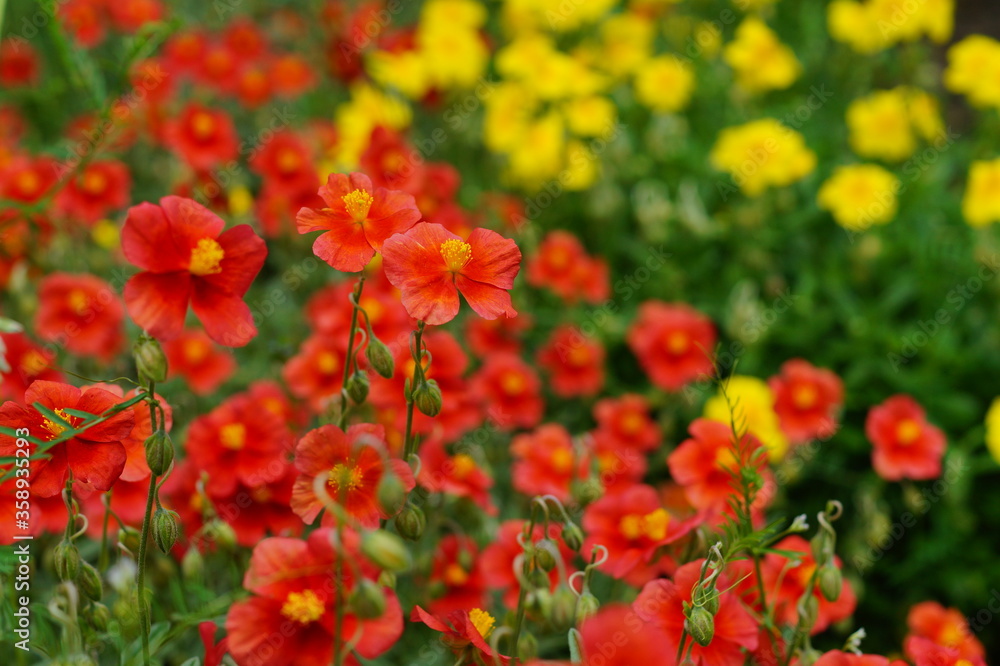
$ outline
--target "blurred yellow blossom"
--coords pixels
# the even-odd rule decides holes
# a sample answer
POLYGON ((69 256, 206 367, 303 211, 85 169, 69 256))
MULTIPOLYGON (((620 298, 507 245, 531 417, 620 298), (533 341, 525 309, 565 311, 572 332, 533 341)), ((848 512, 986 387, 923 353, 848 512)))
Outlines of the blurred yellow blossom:
POLYGON ((813 171, 816 165, 816 156, 806 145, 801 134, 785 126, 774 118, 766 118, 722 130, 710 154, 711 164, 717 169, 729 172, 734 181, 745 194, 752 197, 760 196, 768 187, 782 187, 798 181, 813 171))
POLYGON ((756 92, 787 88, 794 82, 801 72, 801 66, 791 49, 781 43, 776 34, 759 18, 752 16, 745 19, 736 30, 736 38, 725 47, 723 55, 725 60, 735 71, 738 84, 749 91, 756 92))
POLYGON ((778 417, 774 409, 775 396, 764 380, 749 376, 734 375, 726 380, 725 390, 729 400, 720 392, 706 402, 703 417, 728 424, 734 419, 738 428, 742 425, 767 448, 771 462, 777 462, 783 458, 788 448, 788 441, 780 427, 778 417))
POLYGON ((969 224, 978 228, 1000 220, 1000 158, 994 160, 973 162, 970 169, 968 182, 962 204, 963 215, 969 224))
POLYGON ((610 17, 601 24, 603 55, 602 65, 606 71, 617 77, 624 77, 636 71, 651 56, 655 30, 651 21, 646 17, 630 12, 624 12, 610 17))
POLYGON ((582 137, 594 137, 606 132, 614 123, 617 117, 617 108, 611 100, 603 96, 593 95, 571 99, 563 106, 563 110, 569 130, 572 134, 582 137))
POLYGON ((876 224, 886 224, 895 217, 897 210, 897 193, 900 187, 900 181, 891 173, 878 165, 850 165, 838 167, 829 179, 823 183, 818 194, 818 203, 821 208, 830 211, 837 223, 851 231, 863 231, 876 224))
POLYGON ((406 102, 398 97, 379 90, 369 83, 359 82, 351 87, 349 101, 337 107, 335 117, 339 132, 333 160, 338 165, 338 170, 352 169, 357 166, 361 155, 367 147, 372 131, 379 125, 392 129, 402 129, 409 126, 412 118, 412 111, 406 102))
POLYGON ((1000 465, 1000 397, 994 399, 987 413, 985 421, 986 430, 985 435, 985 439, 988 450, 996 462, 1000 465))
POLYGON ((897 88, 892 90, 878 91, 853 101, 847 109, 847 122, 849 130, 849 142, 854 152, 863 157, 881 159, 888 161, 901 161, 911 156, 916 149, 917 141, 913 130, 906 89, 897 88))
POLYGON ((827 20, 831 37, 862 53, 873 53, 890 47, 900 42, 914 41, 925 35, 937 43, 943 43, 950 39, 953 30, 954 0, 868 0, 861 2, 854 0, 835 0, 828 5, 827 20))
POLYGON ((687 106, 694 88, 695 80, 694 73, 690 65, 671 54, 654 58, 645 63, 636 75, 635 84, 636 97, 640 103, 657 112, 675 112, 687 106))
POLYGON ((966 95, 970 103, 978 107, 1000 107, 1000 42, 982 35, 971 35, 951 47, 948 52, 948 66, 944 73, 944 84, 949 91, 966 95))

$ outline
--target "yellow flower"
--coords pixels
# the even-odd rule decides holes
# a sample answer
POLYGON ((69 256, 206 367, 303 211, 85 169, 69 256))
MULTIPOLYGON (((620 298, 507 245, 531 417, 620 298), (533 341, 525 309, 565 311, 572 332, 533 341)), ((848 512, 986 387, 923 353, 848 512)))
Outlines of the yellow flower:
POLYGON ((419 52, 414 50, 407 50, 398 52, 375 51, 368 55, 366 62, 366 70, 373 79, 384 87, 392 88, 412 99, 420 99, 426 94, 429 88, 428 74, 425 68, 424 60, 419 52))
POLYGON ((725 47, 723 55, 725 60, 735 71, 738 84, 749 91, 756 92, 787 88, 794 82, 801 72, 801 66, 791 49, 781 43, 776 34, 759 18, 751 16, 745 19, 736 30, 736 39, 725 47))
POLYGON ((963 215, 968 224, 977 227, 981 227, 1000 220, 1000 158, 988 161, 974 161, 970 168, 968 185, 962 203, 963 215))
POLYGON ((591 137, 597 136, 607 131, 615 122, 617 115, 617 108, 610 99, 597 95, 574 98, 563 105, 563 110, 569 131, 576 136, 591 137))
POLYGON ((253 210, 254 202, 253 196, 248 188, 243 185, 235 185, 229 188, 228 195, 228 207, 231 214, 235 216, 240 216, 248 214, 253 210))
POLYGON ((985 421, 986 429, 985 438, 988 449, 995 460, 1000 464, 1000 398, 996 398, 992 403, 987 413, 985 421))
POLYGON ((946 88, 952 92, 965 94, 973 105, 979 107, 1000 107, 1000 42, 982 35, 971 35, 951 47, 948 52, 948 66, 944 73, 944 83, 946 88))
POLYGON ((723 396, 721 391, 706 402, 703 417, 728 424, 734 420, 738 427, 742 425, 766 447, 772 462, 780 461, 784 456, 788 447, 787 438, 781 430, 778 417, 774 409, 774 396, 766 382, 754 377, 734 375, 728 379, 725 388, 729 401, 723 396))
POLYGON ((445 22, 421 22, 416 35, 417 48, 423 59, 428 79, 434 87, 442 89, 466 89, 474 87, 482 77, 489 60, 489 49, 476 28, 466 28, 445 22))
POLYGON ((605 70, 617 77, 624 77, 634 72, 650 57, 655 33, 654 26, 648 18, 629 12, 624 12, 610 17, 601 24, 601 33, 604 57, 601 63, 605 70))
POLYGON ((427 0, 421 10, 421 22, 434 23, 440 25, 450 25, 457 27, 472 29, 478 29, 485 24, 487 16, 486 8, 480 3, 472 0, 427 0))
POLYGON ((635 81, 635 92, 639 102, 657 112, 675 112, 687 106, 694 88, 695 79, 692 68, 686 63, 673 56, 665 55, 650 60, 644 64, 638 72, 635 81))
POLYGON ((716 169, 729 172, 735 182, 746 195, 753 197, 760 196, 768 187, 784 187, 799 180, 812 172, 816 164, 816 155, 806 146, 802 135, 790 129, 774 118, 766 118, 722 130, 710 154, 710 161, 716 169))
POLYGON ((954 18, 955 4, 954 0, 923 0, 922 15, 924 31, 930 39, 939 44, 943 44, 951 38, 954 27, 954 18))
POLYGON ((529 124, 535 112, 537 105, 534 94, 524 86, 515 82, 504 82, 497 85, 485 100, 484 131, 484 141, 487 147, 495 152, 506 152, 514 149, 523 142, 529 124))
POLYGON ((945 134, 946 130, 941 116, 937 99, 925 91, 915 88, 903 88, 907 95, 907 101, 910 120, 917 133, 927 141, 931 141, 945 134))
POLYGON ((847 122, 849 129, 849 142, 854 152, 863 157, 881 159, 888 161, 901 161, 911 156, 916 148, 916 138, 911 124, 909 107, 905 89, 899 88, 892 90, 875 92, 853 101, 847 109, 847 122))
POLYGON ((535 190, 557 176, 563 167, 566 147, 565 127, 561 115, 555 112, 550 112, 529 124, 522 140, 513 146, 509 155, 508 172, 511 179, 515 182, 535 190))
POLYGON ((412 117, 411 109, 405 101, 395 96, 383 92, 368 83, 362 82, 353 85, 350 90, 350 100, 338 106, 335 112, 335 119, 339 131, 338 144, 335 150, 334 161, 339 165, 338 170, 349 170, 356 167, 361 155, 367 147, 373 129, 377 126, 381 125, 391 129, 402 129, 410 125, 412 117))
POLYGON ((863 2, 852 0, 835 0, 828 5, 827 15, 829 30, 832 38, 847 44, 860 53, 874 53, 900 42, 914 41, 925 35, 936 42, 943 43, 949 40, 953 29, 954 0, 867 0, 863 2))
POLYGON ((827 12, 827 19, 828 29, 832 38, 836 41, 847 44, 854 50, 860 53, 871 54, 889 46, 872 18, 866 6, 853 0, 835 0, 828 5, 827 12))
POLYGON ((863 231, 875 224, 886 224, 895 217, 897 210, 897 193, 900 187, 899 180, 891 173, 881 167, 874 165, 851 165, 837 168, 834 173, 821 187, 818 194, 818 203, 820 207, 831 212, 836 222, 842 226, 853 231, 863 231))
POLYGON ((565 168, 560 175, 560 181, 567 190, 576 191, 585 190, 593 185, 600 173, 599 160, 582 141, 570 141, 567 147, 566 157, 567 163, 565 168))

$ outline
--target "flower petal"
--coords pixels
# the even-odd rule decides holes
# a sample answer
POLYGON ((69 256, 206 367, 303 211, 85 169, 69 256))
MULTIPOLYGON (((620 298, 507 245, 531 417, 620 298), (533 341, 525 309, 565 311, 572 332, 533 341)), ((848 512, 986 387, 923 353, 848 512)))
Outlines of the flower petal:
POLYGON ((169 220, 173 236, 179 250, 195 247, 199 240, 207 237, 214 239, 218 237, 225 227, 225 223, 220 217, 192 199, 175 196, 168 196, 161 199, 161 204, 169 220))
POLYGON ((515 278, 519 271, 522 255, 515 242, 489 229, 477 228, 470 234, 468 241, 472 251, 472 257, 462 271, 462 275, 476 281, 492 285, 504 289, 511 289, 515 278))
POLYGON ((163 209, 151 203, 142 203, 129 209, 121 234, 121 248, 127 260, 140 268, 158 273, 164 273, 185 269, 189 256, 175 246, 170 223, 163 209))
POLYGON ((517 316, 517 312, 513 308, 510 295, 505 289, 469 279, 460 273, 456 278, 455 283, 458 289, 466 299, 472 309, 484 319, 493 320, 501 317, 512 318, 517 316))
POLYGON ((366 235, 369 242, 376 250, 380 250, 385 240, 397 233, 403 233, 415 225, 422 217, 413 196, 404 192, 379 188, 375 195, 373 203, 364 226, 366 235))
POLYGON ((184 320, 191 295, 191 276, 185 271, 158 274, 149 272, 140 273, 129 279, 124 288, 124 298, 128 312, 134 322, 154 337, 163 340, 168 340, 178 336, 183 330, 184 320))
POLYGON ((224 256, 220 263, 221 272, 203 277, 205 281, 209 282, 220 289, 241 297, 245 294, 263 266, 268 253, 264 240, 257 235, 249 225, 239 225, 222 233, 217 239, 224 252, 224 256))
POLYGON ((206 332, 216 343, 230 347, 240 347, 245 345, 258 334, 250 309, 242 298, 223 291, 204 281, 196 281, 192 297, 192 308, 204 326, 206 332))
POLYGON ((91 484, 100 490, 105 491, 109 490, 119 478, 124 467, 127 456, 123 445, 119 442, 99 443, 83 442, 79 440, 70 440, 66 446, 68 464, 76 480, 91 484))
POLYGON ((338 221, 329 231, 319 236, 313 244, 313 251, 315 255, 337 270, 345 272, 358 272, 364 269, 376 252, 366 238, 363 225, 352 222, 342 222, 338 221))

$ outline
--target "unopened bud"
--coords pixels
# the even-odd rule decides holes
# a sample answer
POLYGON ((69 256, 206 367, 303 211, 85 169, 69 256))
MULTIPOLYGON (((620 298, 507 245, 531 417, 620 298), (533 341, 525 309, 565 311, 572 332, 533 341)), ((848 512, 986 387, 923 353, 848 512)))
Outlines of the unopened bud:
POLYGON ((596 596, 586 590, 579 598, 576 605, 576 621, 579 623, 597 613, 600 607, 600 603, 596 596))
POLYGON ((841 593, 843 581, 841 572, 835 565, 829 564, 821 568, 819 574, 819 588, 823 596, 827 601, 834 602, 838 599, 841 593))
POLYGON ((569 629, 574 623, 574 616, 576 608, 577 600, 576 596, 568 586, 564 585, 560 585, 555 591, 553 595, 553 601, 551 609, 551 615, 547 618, 557 631, 564 631, 569 629))
POLYGON ((714 615, 704 607, 700 606, 692 606, 685 621, 685 628, 695 641, 702 647, 707 646, 711 643, 714 636, 714 615))
POLYGON ((551 541, 546 539, 536 544, 534 556, 534 560, 537 567, 546 572, 550 571, 556 566, 556 562, 552 552, 555 547, 551 541))
POLYGON ((574 523, 567 523, 563 528, 561 535, 563 540, 568 547, 575 551, 579 551, 583 546, 584 540, 584 536, 581 528, 574 523))
POLYGON ((169 553, 173 547, 177 540, 179 531, 176 516, 173 511, 165 510, 161 508, 154 513, 151 526, 154 540, 158 548, 165 553, 169 553))
POLYGON ((382 569, 398 573, 409 570, 413 563, 411 553, 399 537, 384 530, 379 529, 365 532, 362 537, 361 544, 361 550, 368 559, 382 569))
POLYGON ((413 505, 407 505, 397 516, 395 520, 395 526, 400 535, 405 538, 414 541, 419 539, 422 535, 426 526, 426 518, 423 512, 420 508, 413 505))
POLYGON ((835 536, 822 527, 810 541, 810 546, 813 557, 816 562, 821 565, 832 560, 834 554, 835 542, 835 536))
POLYGON ((349 377, 346 387, 347 394, 355 404, 360 404, 365 402, 369 393, 370 385, 367 375, 362 371, 358 370, 349 377))
POLYGON ((80 589, 88 598, 94 601, 99 601, 103 596, 103 584, 99 573, 95 567, 85 561, 82 560, 77 583, 80 589))
POLYGON ((528 580, 533 588, 540 590, 550 590, 551 584, 548 574, 545 571, 535 568, 528 576, 528 580))
POLYGON ((371 367, 381 376, 388 379, 392 377, 394 373, 394 360, 391 352, 387 345, 377 338, 371 336, 365 353, 371 367))
POLYGON ((431 379, 420 384, 414 389, 413 396, 414 402, 419 411, 429 417, 436 417, 440 412, 443 405, 443 400, 440 388, 435 380, 431 379))
POLYGON ((166 357, 158 341, 154 339, 143 336, 133 345, 133 356, 141 379, 157 382, 165 381, 167 372, 167 362, 166 357))
POLYGON ((181 562, 181 568, 185 578, 194 579, 200 577, 204 569, 204 560, 201 554, 195 546, 190 546, 185 553, 181 562))
POLYGON ((800 610, 799 627, 803 629, 808 629, 814 626, 818 620, 819 608, 819 603, 816 595, 810 594, 802 604, 804 608, 800 610))
POLYGON ((395 573, 384 569, 378 576, 377 581, 380 586, 395 590, 397 583, 397 577, 395 573))
POLYGON ((356 588, 349 598, 348 602, 354 614, 360 619, 369 620, 381 617, 385 613, 386 605, 385 595, 377 583, 363 577, 358 583, 356 588))
POLYGON ((523 631, 519 638, 518 645, 518 653, 519 663, 526 663, 531 661, 538 655, 538 640, 531 632, 523 631))
POLYGON ((81 564, 81 560, 79 552, 76 546, 72 543, 68 541, 63 541, 54 549, 54 563, 56 573, 60 580, 67 581, 75 580, 79 572, 81 564))
POLYGON ((147 463, 151 471, 155 476, 159 476, 165 473, 174 459, 174 448, 171 440, 168 434, 162 430, 158 430, 145 440, 145 451, 147 463))
POLYGON ((586 506, 600 498, 604 493, 604 488, 598 479, 589 479, 585 481, 574 483, 571 488, 572 495, 575 501, 582 506, 586 506))
POLYGON ((714 616, 718 612, 719 604, 719 593, 712 587, 701 584, 695 587, 692 597, 692 604, 698 606, 702 606, 714 616))
POLYGON ((103 604, 94 602, 84 612, 84 616, 88 623, 98 632, 103 632, 107 630, 111 617, 110 610, 103 604))
POLYGON ((137 554, 140 543, 140 534, 138 530, 129 526, 125 526, 118 532, 118 540, 123 545, 133 554, 137 554))
POLYGON ((387 469, 380 480, 377 490, 377 498, 380 505, 387 516, 394 516, 402 507, 406 499, 407 492, 405 487, 398 475, 387 469))
POLYGON ((230 549, 236 546, 237 540, 235 532, 231 525, 219 519, 214 519, 206 528, 206 533, 219 545, 224 548, 230 549))

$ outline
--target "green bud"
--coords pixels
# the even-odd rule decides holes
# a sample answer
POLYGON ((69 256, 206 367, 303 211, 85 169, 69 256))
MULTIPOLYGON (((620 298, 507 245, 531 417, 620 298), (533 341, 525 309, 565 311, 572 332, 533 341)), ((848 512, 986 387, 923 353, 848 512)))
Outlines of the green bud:
POLYGON ((419 539, 422 535, 426 526, 426 518, 423 512, 420 508, 413 505, 408 505, 395 517, 395 526, 400 535, 405 538, 414 541, 419 539))
POLYGON ((538 642, 535 636, 529 632, 525 631, 520 634, 518 645, 518 651, 519 663, 524 663, 529 662, 537 656, 538 652, 538 642))
POLYGON ((397 578, 396 574, 390 571, 384 570, 378 575, 377 581, 380 586, 395 590, 397 583, 397 578))
POLYGON ((213 519, 206 528, 206 531, 211 538, 222 547, 229 549, 234 548, 237 542, 235 532, 229 524, 219 519, 213 519))
POLYGON ((201 576, 204 570, 204 559, 199 551, 196 547, 192 546, 187 549, 181 561, 181 568, 185 578, 192 579, 196 579, 201 576))
POLYGON ((576 619, 578 623, 594 615, 598 612, 600 606, 600 602, 593 594, 588 591, 584 591, 577 601, 576 608, 576 619))
POLYGON ((399 512, 404 504, 406 499, 407 493, 406 489, 398 475, 387 469, 380 480, 377 491, 377 498, 380 506, 387 515, 392 516, 399 512))
POLYGON ((384 530, 379 529, 364 532, 361 542, 361 550, 368 559, 382 569, 398 573, 409 570, 413 564, 412 555, 403 542, 399 537, 384 530))
POLYGON ((140 535, 139 530, 129 526, 125 526, 118 532, 118 541, 122 544, 133 554, 137 554, 140 543, 140 535))
POLYGON ((551 584, 548 574, 544 571, 536 568, 528 574, 528 580, 533 588, 540 590, 550 590, 551 584))
POLYGON ((370 383, 366 374, 362 371, 358 370, 349 377, 346 387, 347 394, 355 404, 359 404, 364 403, 367 398, 370 387, 370 383))
POLYGON ((843 581, 841 571, 836 567, 831 564, 821 567, 819 574, 819 588, 823 596, 827 601, 834 602, 838 599, 841 593, 843 581))
POLYGON ((133 347, 133 356, 141 379, 156 382, 165 381, 167 372, 167 361, 164 353, 158 341, 142 335, 133 347))
POLYGON ((429 417, 434 417, 438 415, 442 409, 443 399, 440 389, 436 381, 432 379, 419 384, 415 389, 413 393, 413 399, 416 406, 419 411, 429 417))
POLYGON ((98 632, 103 632, 107 630, 111 617, 111 612, 106 606, 100 603, 94 602, 87 607, 84 612, 84 616, 88 623, 98 632))
POLYGON ((835 536, 822 527, 810 541, 810 546, 813 557, 817 564, 821 565, 833 560, 835 544, 835 536))
POLYGON ((809 594, 804 603, 804 611, 799 618, 799 627, 804 630, 808 629, 814 626, 818 618, 819 610, 819 605, 817 597, 813 594, 809 594))
POLYGON ((381 376, 388 379, 392 377, 394 373, 394 360, 391 352, 387 345, 374 336, 370 336, 370 340, 365 353, 371 367, 381 376))
POLYGON ((574 617, 577 601, 577 597, 569 587, 565 585, 561 585, 554 591, 550 617, 546 618, 558 632, 567 630, 574 625, 574 617))
POLYGON ((358 618, 364 620, 369 620, 381 617, 384 613, 386 608, 386 599, 384 593, 377 583, 366 578, 362 578, 348 600, 351 609, 358 618))
POLYGON ((60 580, 67 581, 75 580, 79 572, 81 564, 81 560, 79 552, 76 546, 72 542, 64 541, 55 547, 54 554, 54 563, 56 573, 60 580))
POLYGON ((696 586, 692 595, 692 604, 698 606, 702 606, 714 616, 718 612, 719 604, 719 593, 711 586, 707 587, 703 585, 696 586))
POLYGON ((714 636, 714 616, 705 608, 701 606, 691 606, 685 623, 685 628, 695 641, 702 647, 707 646, 711 643, 714 636))
POLYGON ((581 528, 574 523, 567 523, 563 528, 561 534, 563 540, 568 547, 575 551, 579 551, 583 546, 584 540, 584 536, 581 528))
POLYGON ((571 488, 571 492, 574 500, 582 506, 586 506, 600 498, 605 493, 602 485, 598 479, 588 479, 588 480, 574 483, 571 488))
POLYGON ((551 571, 557 564, 550 548, 555 548, 554 544, 549 540, 545 539, 537 544, 534 555, 534 561, 537 567, 546 572, 551 571))
POLYGON ((158 430, 145 440, 146 461, 150 469, 155 476, 159 476, 165 473, 174 459, 174 448, 171 440, 168 434, 162 430, 158 430))
POLYGON ((103 595, 103 586, 100 575, 96 568, 82 560, 78 578, 78 585, 81 591, 89 598, 94 601, 99 601, 103 595))
POLYGON ((167 510, 161 509, 156 510, 153 516, 151 526, 154 540, 158 548, 165 553, 169 553, 173 547, 177 540, 179 531, 175 512, 167 510))

